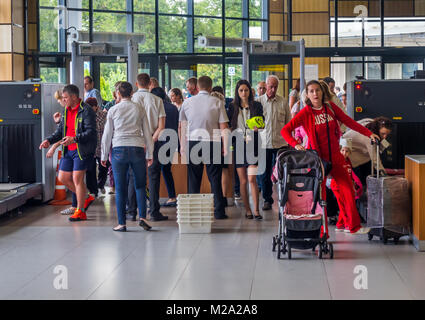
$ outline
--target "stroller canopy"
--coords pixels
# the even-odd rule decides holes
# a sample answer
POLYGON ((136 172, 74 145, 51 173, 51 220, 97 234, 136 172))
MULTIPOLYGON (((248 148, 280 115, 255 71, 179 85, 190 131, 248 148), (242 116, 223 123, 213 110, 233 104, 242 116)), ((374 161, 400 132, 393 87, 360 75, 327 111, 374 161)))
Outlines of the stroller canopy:
POLYGON ((288 150, 278 154, 277 162, 278 170, 279 180, 282 180, 286 175, 299 170, 306 169, 311 169, 311 174, 319 180, 322 181, 324 177, 323 166, 322 162, 319 156, 316 151, 312 150, 301 151, 297 150, 288 150))

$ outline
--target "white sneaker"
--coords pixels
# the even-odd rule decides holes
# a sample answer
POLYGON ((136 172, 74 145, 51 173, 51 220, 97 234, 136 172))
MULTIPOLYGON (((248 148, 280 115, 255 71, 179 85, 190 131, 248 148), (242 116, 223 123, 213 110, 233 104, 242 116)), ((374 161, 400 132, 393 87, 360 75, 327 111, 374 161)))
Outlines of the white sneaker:
POLYGON ((344 229, 344 233, 351 233, 350 229, 344 229))
POLYGON ((361 227, 357 232, 353 233, 350 234, 355 235, 367 234, 370 230, 370 228, 361 227))
POLYGON ((342 228, 337 228, 336 226, 335 231, 336 232, 343 232, 346 230, 342 228))
POLYGON ((75 209, 76 208, 70 207, 66 209, 61 211, 60 213, 63 215, 70 215, 74 213, 75 209))

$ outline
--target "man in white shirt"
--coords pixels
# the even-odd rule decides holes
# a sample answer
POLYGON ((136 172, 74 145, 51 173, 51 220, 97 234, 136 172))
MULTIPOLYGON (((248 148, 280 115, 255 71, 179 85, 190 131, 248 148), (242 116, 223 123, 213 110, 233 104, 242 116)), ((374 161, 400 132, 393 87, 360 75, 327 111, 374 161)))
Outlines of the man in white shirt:
POLYGON ((221 181, 222 172, 221 155, 222 146, 221 139, 225 134, 224 130, 228 128, 228 118, 223 101, 210 95, 212 88, 212 81, 210 77, 206 76, 202 76, 198 80, 199 93, 195 96, 185 100, 181 108, 179 122, 187 121, 188 140, 189 140, 187 153, 189 160, 188 169, 189 189, 189 193, 200 193, 204 164, 206 165, 207 174, 211 185, 211 190, 214 195, 214 202, 215 206, 214 213, 216 219, 224 219, 228 218, 225 213, 225 198, 223 197, 221 181), (210 150, 210 155, 201 154, 205 150, 210 150), (203 159, 194 159, 193 153, 197 156, 203 159))
POLYGON ((164 106, 162 99, 154 95, 149 92, 150 78, 148 74, 142 73, 137 76, 137 83, 138 91, 133 94, 132 101, 139 104, 144 107, 147 116, 150 129, 154 143, 153 161, 152 165, 148 168, 149 186, 150 220, 153 221, 158 221, 167 220, 168 216, 162 215, 160 211, 159 196, 160 184, 161 166, 158 158, 158 154, 160 146, 158 140, 162 130, 165 128, 165 118, 166 116, 164 106))
POLYGON ((266 149, 266 160, 265 172, 258 178, 263 196, 264 202, 262 210, 270 210, 274 201, 272 197, 273 191, 273 186, 271 180, 271 174, 275 161, 278 150, 289 145, 283 138, 280 133, 281 129, 291 120, 291 113, 287 99, 277 95, 277 92, 279 84, 279 77, 272 75, 266 79, 266 93, 256 99, 263 105, 263 111, 265 119, 265 128, 260 134, 262 143, 262 147, 266 149))

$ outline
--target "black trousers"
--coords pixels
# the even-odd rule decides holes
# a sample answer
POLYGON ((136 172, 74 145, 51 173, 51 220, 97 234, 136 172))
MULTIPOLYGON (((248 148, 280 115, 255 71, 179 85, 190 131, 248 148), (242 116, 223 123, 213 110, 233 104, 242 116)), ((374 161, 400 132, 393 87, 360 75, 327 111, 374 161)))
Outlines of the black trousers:
POLYGON ((88 166, 86 172, 86 180, 87 188, 89 191, 89 193, 94 194, 96 197, 98 194, 98 186, 96 174, 96 160, 93 156, 88 162, 88 166))
POLYGON ((95 159, 98 165, 98 175, 97 184, 99 189, 100 189, 104 188, 107 178, 108 173, 108 169, 110 165, 111 165, 109 161, 107 161, 107 165, 106 167, 102 166, 101 161, 102 160, 98 157, 95 158, 95 159))
POLYGON ((148 167, 149 187, 149 201, 150 205, 149 210, 151 217, 156 217, 161 215, 160 210, 159 196, 160 188, 161 166, 160 161, 159 163, 158 155, 160 147, 160 143, 158 141, 154 143, 153 161, 152 166, 148 167))
POLYGON ((189 154, 188 158, 189 160, 188 169, 189 189, 189 193, 195 194, 199 194, 201 186, 204 167, 205 164, 209 181, 211 185, 211 190, 214 195, 214 214, 217 219, 225 215, 225 198, 223 197, 221 181, 222 175, 221 152, 221 142, 211 142, 189 141, 189 154), (200 158, 200 163, 194 162, 192 151, 195 147, 194 154, 200 158), (214 156, 213 149, 220 150, 220 154, 214 156), (203 154, 202 150, 210 150, 209 154, 203 154), (197 148, 201 149, 196 152, 197 148))

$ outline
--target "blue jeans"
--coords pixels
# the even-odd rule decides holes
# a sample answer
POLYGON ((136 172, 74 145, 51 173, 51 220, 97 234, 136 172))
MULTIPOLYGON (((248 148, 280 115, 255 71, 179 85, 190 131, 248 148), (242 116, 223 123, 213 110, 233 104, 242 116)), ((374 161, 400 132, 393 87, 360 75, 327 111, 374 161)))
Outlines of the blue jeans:
POLYGON ((118 218, 118 222, 121 226, 126 224, 126 209, 125 211, 128 187, 127 184, 127 176, 128 170, 131 166, 134 176, 137 203, 139 211, 139 215, 142 219, 146 217, 146 162, 144 149, 140 147, 116 147, 112 149, 112 167, 115 181, 116 203, 118 218))
POLYGON ((264 202, 268 202, 272 205, 274 201, 272 197, 273 191, 273 185, 271 179, 271 175, 273 167, 275 163, 277 153, 280 149, 266 149, 266 166, 265 171, 262 175, 258 176, 257 183, 259 180, 261 188, 261 189, 263 196, 264 202))

